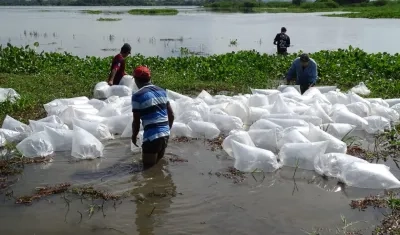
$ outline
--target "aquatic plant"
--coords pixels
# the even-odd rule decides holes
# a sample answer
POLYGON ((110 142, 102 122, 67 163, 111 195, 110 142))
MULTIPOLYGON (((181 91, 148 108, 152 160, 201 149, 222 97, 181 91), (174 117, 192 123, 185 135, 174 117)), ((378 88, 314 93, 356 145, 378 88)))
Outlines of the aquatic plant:
POLYGON ((98 18, 97 21, 119 21, 123 19, 120 18, 98 18))
POLYGON ((176 15, 178 14, 178 10, 174 9, 166 8, 164 9, 133 9, 128 11, 129 14, 136 15, 176 15))

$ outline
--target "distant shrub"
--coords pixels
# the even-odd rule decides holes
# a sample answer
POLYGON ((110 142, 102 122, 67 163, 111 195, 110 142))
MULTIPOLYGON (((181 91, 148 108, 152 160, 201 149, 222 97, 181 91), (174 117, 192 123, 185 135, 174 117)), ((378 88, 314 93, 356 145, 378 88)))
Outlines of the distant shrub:
POLYGON ((334 0, 318 0, 314 2, 308 2, 301 4, 301 8, 308 9, 319 9, 334 8, 338 8, 339 6, 339 4, 338 3, 333 1, 334 0))

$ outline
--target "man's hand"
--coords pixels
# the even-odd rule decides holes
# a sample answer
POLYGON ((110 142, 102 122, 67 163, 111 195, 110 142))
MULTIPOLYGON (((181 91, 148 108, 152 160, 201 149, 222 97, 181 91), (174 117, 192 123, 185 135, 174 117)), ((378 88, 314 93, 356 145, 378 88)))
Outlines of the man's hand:
POLYGON ((113 81, 108 81, 108 83, 107 81, 108 85, 112 86, 113 85, 113 81))
POLYGON ((140 147, 137 145, 137 136, 132 135, 132 142, 136 147, 140 147))

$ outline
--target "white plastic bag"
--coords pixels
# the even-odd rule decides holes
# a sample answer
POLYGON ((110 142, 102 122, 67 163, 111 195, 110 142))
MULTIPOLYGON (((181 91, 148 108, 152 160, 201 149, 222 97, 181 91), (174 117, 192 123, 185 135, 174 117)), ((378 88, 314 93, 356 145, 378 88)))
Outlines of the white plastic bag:
POLYGON ((44 157, 52 155, 54 153, 54 149, 49 136, 45 131, 41 131, 33 134, 22 141, 16 146, 17 150, 24 156, 29 158, 40 157, 44 157))
POLYGON ((51 115, 49 116, 44 118, 36 121, 41 122, 45 122, 59 124, 63 124, 62 120, 57 116, 55 115, 51 115))
POLYGON ((332 120, 336 123, 344 123, 356 126, 357 128, 361 128, 366 125, 368 125, 368 122, 363 118, 347 110, 337 110, 339 111, 335 111, 332 116, 332 120))
POLYGON ((200 99, 204 100, 207 104, 211 105, 209 104, 214 104, 215 100, 214 99, 207 91, 203 90, 201 91, 203 92, 199 93, 200 94, 196 97, 199 99, 200 99))
POLYGON ((325 132, 319 128, 311 124, 310 124, 309 128, 309 132, 307 138, 312 142, 325 141, 329 142, 325 153, 343 153, 343 154, 347 152, 347 144, 342 141, 338 139, 326 132, 325 132))
POLYGON ((222 147, 227 154, 231 157, 234 157, 233 153, 233 149, 232 147, 233 141, 244 144, 248 146, 252 146, 255 147, 255 145, 252 140, 248 132, 240 130, 235 130, 231 132, 228 137, 226 137, 222 143, 222 147))
POLYGON ((127 87, 131 89, 133 93, 137 92, 139 89, 136 84, 134 80, 133 76, 129 75, 124 75, 126 76, 123 76, 118 85, 122 85, 127 87))
POLYGON ((254 94, 253 96, 252 94, 248 100, 248 103, 249 107, 261 107, 267 105, 269 105, 268 96, 261 94, 254 94))
POLYGON ((110 132, 109 128, 105 124, 98 122, 91 122, 83 120, 78 119, 74 119, 73 121, 73 125, 76 126, 77 126, 85 130, 91 134, 96 138, 100 140, 106 140, 113 139, 113 135, 110 132))
POLYGON ((98 116, 105 117, 109 117, 118 116, 122 114, 122 100, 121 102, 105 104, 107 105, 101 109, 97 114, 98 116))
POLYGON ((336 91, 337 87, 338 86, 315 86, 313 87, 317 89, 323 94, 327 93, 331 91, 336 91))
POLYGON ((185 111, 181 113, 176 120, 177 121, 182 123, 187 124, 191 121, 193 120, 196 121, 203 121, 203 119, 201 115, 198 111, 185 111))
POLYGON ((379 116, 370 116, 365 118, 365 120, 369 123, 362 128, 368 133, 371 134, 377 134, 382 133, 386 130, 390 130, 391 129, 391 125, 389 120, 383 117, 379 116))
POLYGON ((276 153, 280 151, 279 150, 277 140, 277 130, 275 129, 252 129, 254 130, 249 130, 248 133, 251 138, 251 139, 256 147, 271 151, 276 153))
POLYGON ((400 114, 400 103, 396 104, 390 107, 390 108, 394 110, 398 113, 400 114))
POLYGON ((220 131, 217 126, 213 123, 200 121, 192 121, 187 125, 191 128, 193 135, 194 138, 198 138, 213 139, 219 136, 220 135, 220 131))
POLYGON ((30 132, 31 130, 29 126, 15 119, 8 115, 7 114, 3 122, 2 127, 4 129, 6 129, 16 131, 22 133, 30 132))
POLYGON ((208 118, 210 110, 209 106, 202 100, 200 99, 181 99, 176 102, 178 106, 181 113, 180 112, 180 117, 183 113, 184 112, 192 112, 190 111, 198 112, 201 116, 202 120, 207 121, 208 121, 208 118))
POLYGON ((303 96, 305 96, 312 97, 316 95, 321 94, 320 90, 314 87, 310 87, 310 88, 306 90, 303 94, 303 96))
POLYGON ((348 96, 341 92, 335 91, 329 91, 328 93, 324 94, 327 99, 330 103, 334 105, 335 104, 342 104, 346 105, 350 103, 349 98, 348 96))
POLYGON ((328 153, 315 158, 314 165, 315 171, 319 174, 323 176, 338 178, 342 175, 342 172, 347 165, 356 162, 368 163, 368 162, 364 160, 350 155, 339 153, 328 153))
POLYGON ((330 123, 328 124, 324 124, 320 126, 322 130, 326 132, 340 140, 341 140, 346 136, 350 135, 356 127, 356 126, 348 124, 342 123, 330 123))
POLYGON ((209 117, 209 122, 211 122, 215 124, 222 132, 229 132, 232 130, 238 129, 242 129, 243 127, 243 123, 241 119, 237 117, 233 116, 220 115, 216 114, 211 114, 209 117))
POLYGON ((384 100, 381 98, 367 98, 365 99, 371 103, 371 104, 373 103, 381 105, 388 108, 390 107, 388 103, 384 100))
POLYGON ((375 115, 384 117, 384 118, 388 119, 393 122, 395 122, 399 121, 399 113, 394 110, 395 109, 388 108, 378 104, 373 104, 375 103, 371 104, 371 115, 375 115))
POLYGON ((45 127, 45 131, 49 137, 52 145, 55 152, 64 151, 71 151, 72 149, 73 130, 58 129, 56 129, 49 127, 45 127))
POLYGON ((0 88, 0 103, 7 101, 7 100, 13 103, 18 99, 20 99, 20 96, 14 89, 10 88, 0 88))
POLYGON ((254 94, 261 94, 265 95, 269 96, 268 95, 280 93, 280 91, 279 90, 271 89, 256 89, 250 88, 253 95, 254 94))
POLYGON ((131 113, 129 114, 125 114, 123 115, 110 117, 108 118, 104 121, 102 123, 106 124, 106 125, 109 129, 111 134, 122 134, 125 129, 127 124, 133 119, 130 118, 134 115, 131 113))
POLYGON ((132 89, 126 86, 120 85, 114 85, 109 88, 110 96, 117 96, 121 97, 128 96, 132 95, 132 89))
POLYGON ((268 120, 280 126, 285 129, 289 127, 300 126, 298 127, 304 126, 308 126, 308 123, 303 120, 297 119, 281 119, 273 118, 269 118, 265 120, 268 120))
POLYGON ((56 129, 62 129, 67 130, 69 129, 67 125, 58 123, 42 122, 37 121, 29 120, 29 125, 33 133, 34 132, 40 132, 45 130, 45 127, 50 127, 56 129))
POLYGON ((357 102, 346 105, 347 109, 351 112, 361 117, 366 117, 370 115, 370 108, 366 103, 362 102, 357 102))
POLYGON ((314 170, 314 162, 316 158, 325 153, 328 143, 326 140, 321 142, 305 143, 290 143, 283 145, 279 153, 279 158, 281 162, 284 166, 295 167, 301 169, 310 170, 314 170))
POLYGON ((95 109, 100 110, 105 106, 106 106, 106 103, 104 101, 96 99, 92 99, 88 101, 88 104, 93 106, 95 109))
POLYGON ((333 121, 325 111, 322 107, 319 102, 314 102, 314 104, 303 114, 306 115, 312 116, 316 116, 320 118, 321 118, 322 123, 332 123, 333 121))
POLYGON ((176 101, 180 99, 192 99, 189 97, 181 94, 167 89, 166 92, 167 90, 167 96, 169 100, 173 100, 176 101))
POLYGON ((285 129, 281 134, 281 138, 277 140, 279 141, 277 143, 278 149, 281 149, 284 144, 291 143, 307 143, 311 142, 297 129, 292 127, 285 129))
POLYGON ((101 157, 103 157, 103 153, 104 147, 102 143, 95 137, 91 134, 85 130, 79 127, 74 125, 73 128, 73 138, 71 155, 76 158, 81 159, 93 159, 101 157))
POLYGON ((243 103, 239 101, 232 100, 226 107, 223 111, 232 116, 235 116, 239 118, 245 123, 246 123, 249 111, 249 108, 243 103))
POLYGON ((94 98, 100 99, 104 99, 109 97, 110 95, 110 86, 107 84, 108 83, 103 81, 96 84, 94 90, 94 98))
POLYGON ((193 134, 191 128, 186 124, 178 122, 174 122, 170 131, 171 138, 172 137, 186 137, 191 138, 193 134))
POLYGON ((137 140, 136 145, 138 146, 135 146, 132 142, 132 141, 130 142, 131 146, 131 152, 135 154, 143 152, 142 151, 143 137, 143 133, 145 132, 141 131, 140 131, 137 137, 137 140))
POLYGON ((74 118, 78 117, 78 112, 92 115, 96 115, 98 112, 98 110, 93 107, 94 106, 88 105, 71 106, 73 105, 69 106, 61 113, 60 117, 63 123, 64 123, 70 127, 71 129, 72 127, 72 122, 74 118))
POLYGON ((391 107, 397 104, 400 104, 400 98, 396 98, 392 99, 387 99, 383 100, 387 103, 388 103, 389 107, 391 107))
POLYGON ((274 114, 275 113, 293 113, 293 111, 283 100, 281 96, 279 96, 274 104, 274 105, 270 111, 270 113, 274 114))
POLYGON ((342 172, 341 179, 346 185, 359 188, 378 189, 385 189, 400 188, 400 181, 390 172, 388 167, 382 164, 365 163, 357 162, 348 165, 344 168, 342 172))
POLYGON ((259 120, 262 116, 268 115, 271 113, 266 109, 258 107, 250 107, 249 110, 249 117, 247 119, 248 123, 246 124, 250 124, 250 125, 259 120))
POLYGON ((22 141, 26 136, 20 132, 15 131, 6 129, 0 128, 0 139, 1 139, 0 143, 0 147, 4 146, 7 143, 16 143, 22 141))
POLYGON ((357 94, 368 96, 371 92, 363 82, 360 82, 360 83, 352 88, 351 91, 357 94))
POLYGON ((232 146, 235 162, 234 167, 239 170, 245 172, 254 172, 255 170, 259 170, 265 172, 273 172, 280 168, 281 164, 278 163, 275 155, 270 151, 263 149, 243 144, 233 140, 232 146))
POLYGON ((85 113, 81 111, 77 110, 75 110, 74 113, 74 118, 78 118, 78 119, 87 121, 92 122, 106 122, 107 120, 106 118, 91 114, 85 113))
POLYGON ((261 119, 257 121, 250 126, 249 130, 258 129, 278 129, 279 131, 283 130, 283 127, 269 120, 265 119, 261 119))

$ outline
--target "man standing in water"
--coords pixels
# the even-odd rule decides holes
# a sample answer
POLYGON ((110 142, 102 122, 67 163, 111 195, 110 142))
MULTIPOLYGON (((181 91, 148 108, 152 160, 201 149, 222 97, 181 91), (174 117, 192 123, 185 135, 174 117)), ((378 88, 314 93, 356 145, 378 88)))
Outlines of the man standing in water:
POLYGON ((132 143, 137 146, 136 144, 140 126, 140 119, 142 122, 144 131, 142 149, 142 159, 144 170, 156 164, 164 155, 168 142, 170 133, 174 120, 174 114, 167 97, 166 91, 152 84, 151 79, 150 70, 144 66, 139 66, 134 70, 133 75, 136 84, 139 89, 137 92, 132 95, 132 109, 133 113, 132 132, 132 143))
POLYGON ((287 47, 291 46, 290 45, 290 37, 286 34, 286 30, 287 31, 285 27, 282 27, 281 29, 281 33, 278 33, 275 38, 273 43, 275 44, 273 45, 277 45, 277 53, 281 55, 286 55, 287 53, 287 47))
POLYGON ((304 53, 305 54, 302 54, 292 62, 292 64, 288 72, 286 78, 288 86, 289 85, 292 78, 296 77, 296 85, 300 85, 301 94, 302 94, 311 87, 314 86, 317 80, 318 76, 317 67, 317 63, 311 58, 310 58, 308 54, 304 53))
POLYGON ((110 86, 114 85, 118 85, 124 75, 126 75, 125 70, 125 58, 129 56, 131 53, 131 46, 127 43, 125 43, 121 48, 120 53, 118 54, 113 58, 108 79, 108 83, 110 86))

